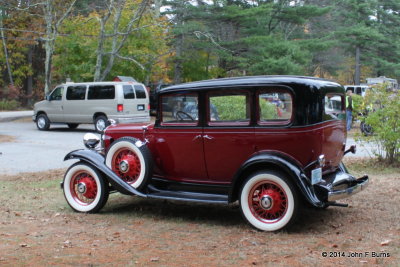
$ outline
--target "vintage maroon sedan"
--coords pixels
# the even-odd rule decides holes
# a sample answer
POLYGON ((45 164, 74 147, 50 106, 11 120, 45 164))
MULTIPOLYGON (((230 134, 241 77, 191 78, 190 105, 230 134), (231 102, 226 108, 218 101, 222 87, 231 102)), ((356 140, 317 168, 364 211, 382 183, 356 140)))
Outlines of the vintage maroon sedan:
POLYGON ((349 174, 342 162, 343 156, 348 152, 355 152, 355 146, 346 150, 345 103, 345 89, 335 82, 309 77, 279 76, 260 76, 210 80, 184 84, 163 88, 158 94, 157 118, 154 124, 113 124, 107 128, 101 138, 91 134, 86 134, 84 142, 88 149, 72 151, 64 159, 79 159, 66 172, 62 186, 68 204, 75 210, 81 212, 97 212, 105 205, 110 191, 118 191, 124 194, 152 198, 228 204, 238 200, 244 218, 257 229, 268 231, 278 230, 291 224, 295 219, 301 205, 304 201, 316 207, 323 208, 330 206, 347 206, 336 201, 360 191, 368 185, 368 175, 357 179, 349 174), (341 103, 332 109, 332 99, 341 103))

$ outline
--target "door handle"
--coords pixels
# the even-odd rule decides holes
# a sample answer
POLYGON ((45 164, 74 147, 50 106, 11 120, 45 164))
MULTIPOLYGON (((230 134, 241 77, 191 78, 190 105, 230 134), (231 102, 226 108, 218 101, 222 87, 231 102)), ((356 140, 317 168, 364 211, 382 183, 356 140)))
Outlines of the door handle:
POLYGON ((194 141, 195 141, 201 138, 203 136, 199 135, 197 135, 191 140, 194 141))
POLYGON ((204 138, 208 140, 212 140, 215 138, 213 137, 208 135, 204 135, 204 138))

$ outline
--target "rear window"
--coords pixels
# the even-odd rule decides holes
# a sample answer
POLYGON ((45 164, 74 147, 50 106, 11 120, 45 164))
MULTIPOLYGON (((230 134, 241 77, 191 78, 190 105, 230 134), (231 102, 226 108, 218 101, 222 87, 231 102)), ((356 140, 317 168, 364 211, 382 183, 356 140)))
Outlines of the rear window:
POLYGON ((333 94, 327 94, 324 99, 324 109, 325 113, 324 120, 340 119, 344 119, 345 118, 344 113, 344 97, 343 95, 333 94))
POLYGON ((86 87, 87 86, 69 86, 67 89, 66 99, 69 100, 83 100, 85 99, 86 87))
POLYGON ((132 85, 123 85, 124 100, 125 99, 135 99, 135 93, 133 88, 132 85))
POLYGON ((136 98, 141 99, 146 98, 146 94, 145 90, 147 90, 141 85, 136 85, 134 86, 136 93, 136 98))
POLYGON ((100 85, 96 86, 89 86, 88 97, 89 100, 93 100, 110 99, 114 99, 115 97, 115 89, 114 85, 100 85))

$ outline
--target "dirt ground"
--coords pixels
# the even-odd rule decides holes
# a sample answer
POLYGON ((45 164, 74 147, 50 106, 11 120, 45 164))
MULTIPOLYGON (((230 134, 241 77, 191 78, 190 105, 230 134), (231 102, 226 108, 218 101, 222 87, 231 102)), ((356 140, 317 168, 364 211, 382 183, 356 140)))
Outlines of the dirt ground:
POLYGON ((99 214, 81 214, 73 212, 66 203, 59 185, 65 170, 58 170, 39 173, 27 173, 11 176, 0 175, 0 266, 106 266, 110 265, 121 266, 324 266, 399 266, 400 246, 400 171, 352 159, 348 166, 358 175, 367 170, 371 175, 370 187, 348 200, 349 208, 331 207, 325 210, 304 209, 296 225, 289 230, 276 233, 262 232, 253 229, 242 219, 237 203, 227 206, 144 199, 116 194, 111 195, 107 204, 99 214))

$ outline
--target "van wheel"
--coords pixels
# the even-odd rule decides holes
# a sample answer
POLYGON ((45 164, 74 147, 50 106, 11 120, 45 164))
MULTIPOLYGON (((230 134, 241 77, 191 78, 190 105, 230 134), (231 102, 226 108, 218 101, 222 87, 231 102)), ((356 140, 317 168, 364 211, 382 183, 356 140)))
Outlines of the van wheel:
POLYGON ((95 130, 99 133, 103 133, 104 130, 109 124, 106 116, 101 115, 96 117, 94 122, 95 128, 95 130))
POLYGON ((106 158, 106 165, 110 168, 122 179, 136 189, 139 190, 143 189, 151 179, 153 170, 153 163, 150 151, 146 145, 136 138, 128 137, 123 137, 113 143, 107 153, 106 158))
POLYGON ((64 177, 63 186, 64 195, 68 203, 73 210, 80 212, 94 213, 100 210, 107 202, 109 194, 109 188, 103 177, 97 169, 88 164, 80 162, 77 162, 68 169, 64 177))
POLYGON ((36 119, 36 125, 38 129, 42 131, 46 131, 48 130, 50 126, 50 122, 48 118, 45 114, 40 114, 36 119))
POLYGON ((288 226, 294 222, 299 209, 299 201, 296 189, 288 178, 280 172, 272 171, 262 171, 251 175, 244 184, 241 190, 239 200, 242 214, 249 224, 258 229, 264 231, 275 231, 288 226))
POLYGON ((80 124, 74 123, 69 123, 67 124, 70 129, 76 129, 79 125, 80 124))

